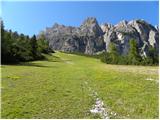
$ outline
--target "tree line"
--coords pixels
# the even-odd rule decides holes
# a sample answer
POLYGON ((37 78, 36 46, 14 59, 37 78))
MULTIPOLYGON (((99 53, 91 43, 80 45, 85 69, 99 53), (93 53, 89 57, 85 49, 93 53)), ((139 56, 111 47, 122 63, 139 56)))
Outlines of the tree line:
MULTIPOLYGON (((44 54, 48 54, 52 52, 54 52, 49 46, 49 42, 45 39, 44 35, 39 36, 37 39, 35 35, 34 34, 31 38, 27 35, 21 34, 16 33, 18 32, 13 32, 10 30, 8 30, 8 31, 4 29, 3 21, 1 21, 1 63, 15 63, 29 61, 35 60, 44 59, 43 53, 44 54)), ((136 40, 130 40, 129 44, 130 46, 129 50, 127 55, 120 55, 114 43, 110 43, 108 52, 104 52, 99 55, 96 55, 92 57, 98 58, 103 62, 109 64, 115 64, 134 65, 158 65, 159 61, 159 57, 158 53, 155 48, 154 49, 151 45, 148 49, 147 57, 143 57, 139 55, 138 48, 138 44, 137 46, 136 40)), ((81 55, 85 55, 83 54, 78 54, 81 55)))
POLYGON ((129 50, 127 55, 121 55, 119 54, 117 49, 114 43, 110 43, 109 48, 109 52, 105 52, 101 54, 99 58, 100 58, 102 62, 109 64, 115 64, 132 65, 158 65, 159 61, 159 57, 158 53, 154 47, 150 46, 148 49, 148 55, 145 57, 140 56, 138 50, 138 46, 136 40, 130 40, 129 44, 130 46, 129 50))
POLYGON ((43 59, 44 58, 43 53, 48 54, 51 52, 53 52, 49 46, 49 42, 47 41, 43 35, 42 35, 37 39, 35 35, 34 35, 31 37, 29 37, 28 35, 20 34, 16 33, 18 32, 13 32, 10 30, 5 30, 4 27, 3 21, 1 21, 1 63, 16 63, 26 61, 30 61, 34 60, 43 59))

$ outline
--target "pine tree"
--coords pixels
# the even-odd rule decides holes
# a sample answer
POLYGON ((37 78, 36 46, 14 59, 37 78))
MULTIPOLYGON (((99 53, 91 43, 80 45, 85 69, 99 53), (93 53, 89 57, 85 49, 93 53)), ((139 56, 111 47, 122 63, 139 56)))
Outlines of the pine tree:
POLYGON ((110 58, 110 62, 116 64, 118 63, 118 54, 117 49, 114 43, 110 43, 109 48, 109 56, 108 54, 109 58, 108 61, 110 58))
POLYGON ((36 59, 38 55, 37 50, 38 47, 36 37, 34 34, 33 37, 30 39, 31 51, 33 58, 35 58, 36 59))
POLYGON ((154 47, 150 46, 148 50, 148 54, 147 58, 149 59, 149 63, 152 64, 158 64, 159 62, 159 60, 158 53, 154 47))
POLYGON ((37 41, 38 46, 38 50, 43 53, 49 53, 50 48, 49 47, 49 42, 46 40, 44 35, 42 34, 37 41))
POLYGON ((129 61, 128 59, 129 63, 130 64, 139 64, 141 59, 140 54, 139 56, 137 42, 135 40, 131 39, 129 43, 130 45, 129 54, 128 52, 128 57, 129 61))

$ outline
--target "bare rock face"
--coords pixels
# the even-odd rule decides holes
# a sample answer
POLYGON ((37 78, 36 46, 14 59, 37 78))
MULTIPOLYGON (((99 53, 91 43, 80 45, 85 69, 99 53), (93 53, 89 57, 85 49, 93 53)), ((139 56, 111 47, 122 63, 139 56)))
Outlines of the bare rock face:
POLYGON ((82 36, 82 40, 86 41, 85 42, 85 47, 86 45, 84 53, 87 54, 93 54, 99 51, 103 51, 101 50, 105 49, 105 47, 103 39, 103 32, 99 25, 98 24, 98 23, 96 19, 91 17, 92 18, 87 18, 82 24, 80 27, 80 39, 82 36))
POLYGON ((147 56, 149 47, 151 46, 155 48, 158 54, 159 48, 159 28, 155 27, 148 23, 143 20, 135 20, 129 21, 129 22, 124 20, 115 25, 110 24, 106 23, 99 26, 99 25, 96 19, 92 17, 85 19, 85 21, 79 26, 81 27, 75 27, 60 25, 56 23, 51 27, 42 32, 41 34, 44 34, 46 38, 49 42, 50 46, 55 50, 63 51, 68 52, 80 52, 86 54, 94 54, 98 53, 102 51, 108 51, 109 49, 109 45, 111 42, 115 44, 120 54, 125 55, 128 53, 129 49, 129 41, 132 40, 136 40, 137 44, 138 44, 139 52, 141 56, 147 56))
MULTIPOLYGON (((119 51, 120 54, 127 54, 129 50, 129 41, 132 40, 136 40, 136 41, 138 44, 139 49, 139 53, 143 56, 146 56, 148 52, 149 46, 155 47, 158 53, 159 47, 159 31, 154 27, 143 20, 134 20, 129 22, 126 21, 122 21, 116 25, 111 27, 110 29, 106 29, 106 31, 104 35, 104 41, 106 44, 106 50, 108 50, 108 45, 109 47, 110 42, 113 42, 116 46, 119 51)), ((102 29, 104 29, 104 25, 103 28, 101 25, 102 29)), ((108 25, 105 26, 108 28, 108 25)))
POLYGON ((67 26, 56 24, 51 28, 47 28, 43 33, 45 36, 47 40, 49 40, 50 45, 54 50, 58 50, 68 52, 81 52, 87 54, 95 54, 95 53, 104 49, 105 49, 103 39, 103 32, 98 24, 97 20, 96 19, 91 17, 92 18, 87 18, 82 24, 80 27, 75 27, 67 26))

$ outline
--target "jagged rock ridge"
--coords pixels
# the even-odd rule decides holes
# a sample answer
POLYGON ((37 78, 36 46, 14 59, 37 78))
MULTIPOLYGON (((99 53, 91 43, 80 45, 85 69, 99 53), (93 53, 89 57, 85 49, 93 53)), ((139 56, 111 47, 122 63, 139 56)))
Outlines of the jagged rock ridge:
POLYGON ((80 27, 75 27, 60 25, 56 23, 50 28, 46 28, 46 29, 43 33, 48 41, 49 41, 50 45, 54 50, 58 50, 68 52, 79 52, 87 54, 96 54, 97 52, 104 51, 104 50, 108 51, 109 45, 111 42, 115 44, 120 54, 127 54, 129 49, 129 41, 131 40, 135 40, 137 41, 140 55, 145 56, 147 56, 149 47, 150 46, 154 47, 157 51, 158 53, 159 47, 159 28, 155 27, 148 23, 143 20, 134 20, 127 22, 129 21, 122 21, 116 25, 113 25, 106 23, 102 25, 99 25, 96 19, 97 18, 90 17, 85 20, 80 27))
POLYGON ((80 27, 74 27, 61 25, 57 24, 57 23, 52 26, 54 27, 48 28, 43 33, 45 36, 47 40, 49 40, 50 45, 54 50, 58 50, 68 52, 81 52, 87 54, 93 54, 99 51, 101 51, 105 49, 105 45, 103 39, 103 32, 98 24, 97 20, 94 18, 87 18, 80 27))
POLYGON ((116 44, 117 48, 121 54, 127 54, 129 49, 129 41, 132 40, 136 40, 138 44, 139 52, 141 56, 147 56, 149 47, 150 46, 154 47, 157 51, 158 53, 159 47, 159 31, 154 27, 143 20, 133 20, 128 22, 126 21, 122 21, 118 24, 114 26, 109 25, 110 27, 109 26, 108 28, 108 24, 102 25, 101 27, 105 33, 104 38, 104 40, 106 44, 106 50, 108 50, 108 46, 110 42, 112 42, 116 44))

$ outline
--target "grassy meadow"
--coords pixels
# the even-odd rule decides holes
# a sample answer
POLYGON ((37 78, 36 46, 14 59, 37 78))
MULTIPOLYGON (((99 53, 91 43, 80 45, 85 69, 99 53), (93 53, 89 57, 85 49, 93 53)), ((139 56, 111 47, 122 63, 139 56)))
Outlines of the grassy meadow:
POLYGON ((136 66, 114 65, 109 65, 102 63, 98 59, 70 54, 56 52, 50 56, 47 55, 48 60, 39 61, 27 62, 16 65, 2 65, 1 68, 2 75, 1 80, 1 96, 2 100, 1 105, 1 117, 4 118, 72 118, 99 118, 99 116, 90 113, 90 109, 91 109, 95 102, 95 98, 91 94, 89 88, 97 92, 97 96, 102 99, 108 111, 118 113, 114 116, 110 115, 110 118, 143 118, 147 119, 152 118, 158 118, 159 113, 158 100, 159 96, 158 81, 158 67, 144 66, 136 66))

